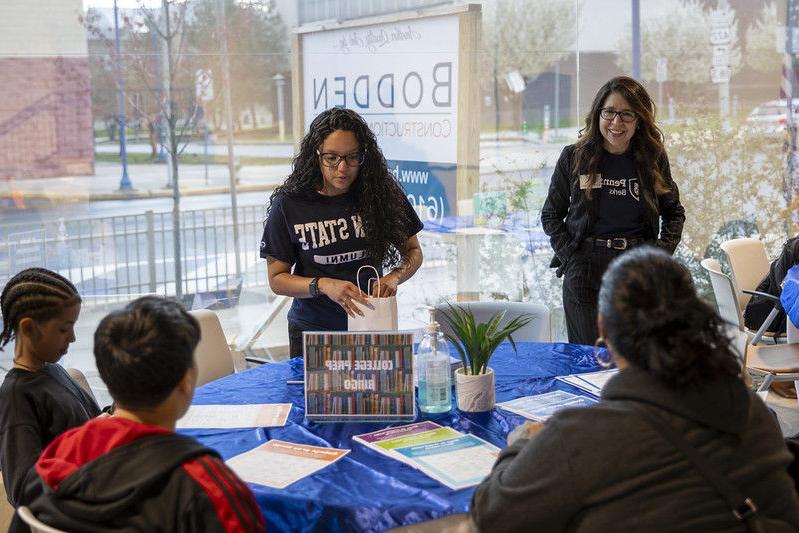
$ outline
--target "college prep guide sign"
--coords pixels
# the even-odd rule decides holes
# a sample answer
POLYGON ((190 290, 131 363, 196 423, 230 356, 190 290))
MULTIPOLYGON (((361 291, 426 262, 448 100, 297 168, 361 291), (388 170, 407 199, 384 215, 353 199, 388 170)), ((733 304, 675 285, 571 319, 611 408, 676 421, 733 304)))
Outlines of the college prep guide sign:
POLYGON ((430 219, 440 222, 456 206, 456 181, 458 136, 459 20, 458 14, 432 17, 306 33, 302 39, 304 125, 307 132, 311 122, 320 112, 332 107, 348 107, 361 114, 375 134, 391 171, 403 186, 412 204, 424 206, 430 219))

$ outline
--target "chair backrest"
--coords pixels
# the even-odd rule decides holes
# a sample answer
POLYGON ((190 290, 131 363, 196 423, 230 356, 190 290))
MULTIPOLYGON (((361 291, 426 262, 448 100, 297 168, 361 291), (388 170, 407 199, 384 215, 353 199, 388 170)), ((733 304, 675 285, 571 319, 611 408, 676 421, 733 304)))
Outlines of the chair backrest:
POLYGON ((721 267, 718 261, 712 258, 707 258, 701 261, 701 265, 709 274, 714 293, 719 314, 722 319, 736 327, 741 331, 744 331, 744 324, 741 309, 738 303, 737 292, 733 280, 721 271, 721 267))
POLYGON ((84 374, 80 369, 74 368, 65 368, 67 372, 74 381, 97 402, 97 400, 89 384, 87 379, 84 374))
POLYGON ((762 241, 752 238, 741 238, 725 241, 720 246, 727 256, 737 292, 739 307, 743 310, 752 296, 742 292, 743 289, 754 290, 769 271, 769 262, 765 247, 762 241))
POLYGON ((200 322, 201 339, 195 351, 195 359, 198 370, 198 377, 197 386, 201 385, 233 373, 234 369, 231 353, 218 316, 212 310, 200 309, 189 312, 200 322))
MULTIPOLYGON (((503 324, 521 315, 526 314, 532 315, 532 320, 526 325, 513 334, 514 341, 521 342, 551 342, 551 322, 550 311, 545 305, 527 302, 485 301, 483 302, 459 302, 455 305, 469 309, 474 315, 475 319, 478 323, 485 322, 498 313, 506 311, 503 324)), ((444 319, 440 317, 440 312, 450 310, 446 304, 441 304, 436 307, 438 317, 437 320, 441 325, 442 332, 452 334, 451 330, 444 319)))
POLYGON ((0 475, 0 531, 8 531, 10 526, 11 521, 14 515, 15 511, 13 507, 8 501, 2 477, 0 475))
POLYGON ((23 522, 30 527, 32 533, 66 533, 65 531, 51 527, 37 519, 27 506, 21 506, 17 508, 17 513, 23 522))

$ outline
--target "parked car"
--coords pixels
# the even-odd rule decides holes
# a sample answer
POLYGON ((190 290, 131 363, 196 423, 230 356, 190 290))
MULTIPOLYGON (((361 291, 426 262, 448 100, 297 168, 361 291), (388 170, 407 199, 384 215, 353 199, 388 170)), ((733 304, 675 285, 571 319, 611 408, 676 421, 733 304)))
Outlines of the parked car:
MULTIPOLYGON (((747 128, 758 133, 771 134, 779 134, 783 132, 787 123, 787 99, 780 99, 778 100, 772 100, 761 104, 753 109, 746 119, 747 128)), ((799 98, 794 98, 792 102, 792 111, 794 118, 794 122, 799 122, 799 98)))

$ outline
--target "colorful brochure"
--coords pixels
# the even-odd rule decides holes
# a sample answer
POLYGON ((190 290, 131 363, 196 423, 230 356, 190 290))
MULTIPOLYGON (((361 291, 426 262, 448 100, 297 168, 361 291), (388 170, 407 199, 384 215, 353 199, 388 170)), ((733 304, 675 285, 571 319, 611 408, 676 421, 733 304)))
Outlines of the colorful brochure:
POLYGON ((229 429, 259 427, 280 427, 284 426, 292 406, 291 403, 275 404, 218 405, 192 405, 186 414, 177 423, 177 429, 229 429))
POLYGON ((466 434, 459 437, 442 441, 398 448, 393 451, 406 459, 407 462, 418 465, 419 469, 432 478, 455 490, 466 488, 479 484, 490 472, 497 459, 500 450, 495 446, 471 434, 466 434))
POLYGON ((565 376, 560 376, 555 378, 583 390, 596 397, 600 397, 602 389, 609 380, 619 372, 617 368, 589 373, 573 374, 565 376))
POLYGON ((563 391, 554 391, 548 393, 518 398, 510 401, 497 404, 497 406, 503 409, 536 421, 545 421, 555 413, 561 409, 578 407, 587 407, 596 403, 595 399, 577 395, 563 391))
POLYGON ((355 436, 354 440, 392 458, 406 463, 451 488, 460 489, 478 484, 490 472, 499 452, 498 448, 472 435, 463 434, 450 427, 442 426, 430 421, 395 427, 355 436))
POLYGON ((322 469, 338 460, 351 450, 320 447, 288 442, 274 439, 254 449, 231 458, 225 463, 245 481, 277 489, 281 489, 322 469))

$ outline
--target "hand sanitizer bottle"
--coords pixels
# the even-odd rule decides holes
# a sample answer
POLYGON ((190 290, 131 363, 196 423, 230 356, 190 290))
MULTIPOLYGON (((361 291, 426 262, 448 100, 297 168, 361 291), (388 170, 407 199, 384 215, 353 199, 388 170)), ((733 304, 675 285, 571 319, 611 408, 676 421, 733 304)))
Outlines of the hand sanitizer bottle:
POLYGON ((444 336, 440 331, 440 326, 435 320, 435 308, 427 307, 430 314, 429 322, 425 329, 425 334, 419 345, 416 357, 416 361, 418 377, 418 402, 420 411, 427 413, 440 413, 449 411, 451 407, 451 377, 450 360, 444 336))

